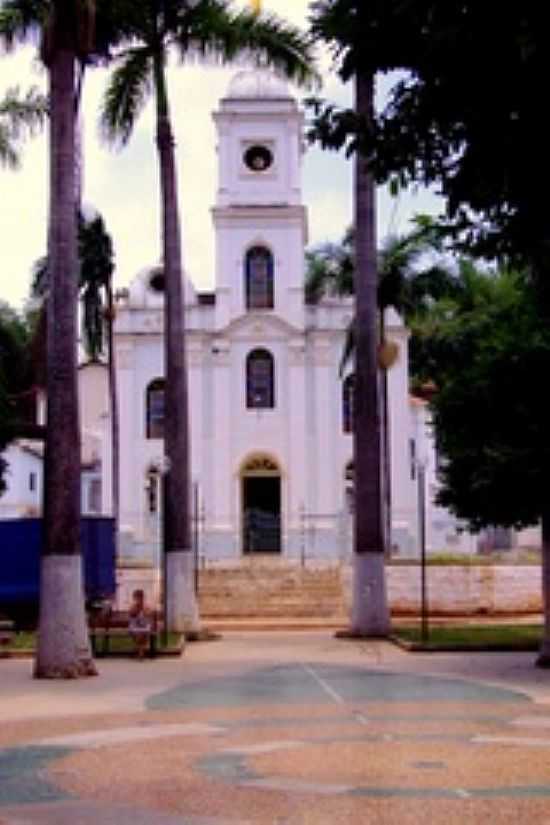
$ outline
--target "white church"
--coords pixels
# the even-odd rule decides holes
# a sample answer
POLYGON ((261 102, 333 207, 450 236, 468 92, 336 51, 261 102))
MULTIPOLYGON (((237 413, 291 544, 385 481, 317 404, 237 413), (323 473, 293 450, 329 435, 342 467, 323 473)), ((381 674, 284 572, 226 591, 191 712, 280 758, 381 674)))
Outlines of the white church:
MULTIPOLYGON (((303 113, 285 83, 267 72, 245 70, 234 76, 214 116, 217 132, 218 186, 212 213, 216 284, 211 292, 199 292, 186 278, 185 293, 193 481, 200 554, 205 562, 234 561, 253 553, 273 553, 290 560, 306 556, 317 559, 344 560, 351 553, 352 497, 352 373, 341 379, 339 365, 347 327, 353 314, 353 299, 325 296, 315 304, 306 304, 304 293, 305 248, 308 242, 308 214, 302 198, 303 113)), ((140 271, 127 289, 119 291, 114 334, 120 429, 120 521, 122 557, 153 560, 158 542, 161 510, 164 399, 163 334, 163 275, 157 266, 140 271)), ((388 371, 388 434, 391 474, 391 547, 395 554, 410 556, 418 554, 418 457, 427 461, 428 498, 427 537, 431 550, 462 549, 470 538, 460 533, 453 518, 432 505, 430 493, 435 486, 435 471, 425 405, 408 395, 408 334, 395 310, 387 311, 387 337, 397 344, 397 359, 388 371)), ((83 511, 108 514, 112 511, 110 429, 106 366, 88 363, 80 371, 83 448, 83 511)), ((0 516, 10 505, 9 495, 0 501, 0 516)))

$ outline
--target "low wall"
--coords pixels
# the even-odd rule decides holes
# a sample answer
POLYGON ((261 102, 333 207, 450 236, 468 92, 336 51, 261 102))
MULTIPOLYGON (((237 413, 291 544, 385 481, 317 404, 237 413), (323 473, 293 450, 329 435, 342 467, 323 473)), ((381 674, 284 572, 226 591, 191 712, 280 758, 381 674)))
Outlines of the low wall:
MULTIPOLYGON (((444 565, 426 567, 429 612, 442 615, 541 613, 542 609, 541 567, 534 565, 503 565, 481 566, 444 565)), ((417 565, 388 565, 386 569, 389 600, 392 612, 396 614, 418 614, 420 609, 421 583, 421 568, 417 565)), ((158 571, 153 568, 135 569, 127 568, 117 570, 117 608, 124 609, 130 604, 132 591, 137 588, 144 589, 149 604, 158 603, 160 588, 158 571)), ((351 596, 351 567, 343 564, 341 571, 344 604, 349 612, 351 596)), ((224 588, 231 588, 231 567, 227 568, 224 588)), ((251 587, 251 602, 256 601, 258 594, 251 587)))
MULTIPOLYGON (((463 614, 496 614, 537 613, 542 611, 541 567, 534 565, 501 565, 481 566, 444 565, 426 567, 428 604, 430 612, 444 615, 463 614)), ((399 614, 417 614, 420 608, 421 592, 421 567, 416 565, 388 565, 386 569, 389 602, 392 612, 399 614)), ((351 568, 347 567, 343 572, 344 599, 348 607, 351 597, 351 568)))

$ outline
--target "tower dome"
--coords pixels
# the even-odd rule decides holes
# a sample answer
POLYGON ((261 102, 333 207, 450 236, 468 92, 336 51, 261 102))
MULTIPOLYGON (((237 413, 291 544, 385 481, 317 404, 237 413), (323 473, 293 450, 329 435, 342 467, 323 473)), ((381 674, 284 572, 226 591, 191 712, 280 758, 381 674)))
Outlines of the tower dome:
POLYGON ((239 72, 233 77, 229 84, 226 97, 232 99, 289 99, 293 98, 286 81, 266 69, 248 69, 239 72))

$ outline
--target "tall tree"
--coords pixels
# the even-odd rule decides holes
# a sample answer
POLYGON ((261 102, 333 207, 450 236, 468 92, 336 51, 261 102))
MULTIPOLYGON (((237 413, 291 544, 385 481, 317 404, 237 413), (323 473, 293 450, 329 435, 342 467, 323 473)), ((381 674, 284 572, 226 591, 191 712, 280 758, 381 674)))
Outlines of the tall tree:
POLYGON ((508 260, 527 269, 550 290, 549 222, 545 210, 540 209, 541 192, 548 190, 550 173, 543 161, 550 133, 546 124, 540 121, 540 102, 545 96, 545 81, 550 69, 550 39, 544 21, 544 8, 534 0, 503 7, 494 0, 450 0, 444 3, 422 0, 359 3, 355 0, 337 0, 343 16, 348 15, 348 30, 340 30, 345 43, 354 25, 374 71, 397 70, 386 104, 370 126, 352 111, 329 104, 318 107, 314 134, 324 145, 354 150, 358 146, 371 153, 373 169, 379 182, 390 180, 401 189, 412 183, 436 184, 445 199, 446 226, 467 253, 508 260), (486 50, 489 40, 495 44, 490 61, 486 50))
MULTIPOLYGON (((369 154, 356 152, 354 163, 355 260, 354 279, 356 306, 355 318, 354 469, 355 507, 353 550, 354 571, 351 622, 351 633, 368 636, 385 636, 389 632, 390 622, 385 580, 384 557, 386 540, 383 515, 382 458, 382 432, 378 360, 377 295, 378 281, 376 261, 376 216, 375 189, 369 154)), ((355 92, 354 114, 360 121, 369 123, 373 121, 375 71, 359 38, 362 4, 335 0, 320 0, 313 3, 312 31, 317 38, 329 43, 334 50, 339 73, 344 81, 353 81, 355 92)))
POLYGON ((115 535, 118 535, 119 505, 119 465, 120 461, 119 436, 118 396, 115 371, 113 326, 115 314, 112 278, 114 270, 113 249, 111 237, 107 231, 102 217, 98 214, 86 217, 81 210, 78 219, 79 286, 82 304, 82 333, 87 355, 93 360, 98 360, 105 352, 107 358, 111 436, 111 486, 112 512, 115 524, 115 535))
POLYGON ((300 83, 313 79, 309 40, 295 29, 282 24, 275 18, 248 11, 233 13, 225 0, 152 0, 140 6, 133 24, 133 42, 117 55, 117 65, 106 93, 102 117, 105 134, 110 141, 124 144, 128 141, 136 120, 150 93, 154 96, 156 116, 156 139, 160 171, 163 264, 165 283, 165 451, 168 467, 166 479, 165 528, 168 556, 168 619, 170 628, 179 631, 198 629, 199 619, 194 589, 193 562, 190 522, 190 456, 181 241, 175 152, 166 77, 166 66, 169 54, 174 50, 181 60, 200 57, 226 62, 241 54, 272 67, 300 83))
MULTIPOLYGON (((391 236, 385 239, 378 252, 378 279, 377 300, 379 312, 379 335, 380 395, 382 430, 384 522, 386 536, 391 537, 391 456, 388 401, 388 378, 385 354, 393 344, 386 341, 384 322, 386 308, 392 306, 402 313, 409 324, 424 313, 431 302, 442 295, 453 291, 455 278, 441 258, 441 243, 438 230, 426 216, 419 215, 414 220, 414 229, 402 236, 391 236)), ((310 251, 307 255, 306 282, 305 286, 307 299, 315 302, 323 294, 352 295, 354 291, 355 251, 355 231, 349 228, 340 244, 325 244, 310 251)), ((355 356, 355 321, 352 321, 347 331, 339 370, 343 373, 351 358, 355 356)), ((418 367, 418 351, 416 339, 413 335, 410 352, 413 384, 416 379, 415 371, 418 367)))
POLYGON ((113 4, 96 2, 105 15, 97 15, 99 38, 95 40, 95 4, 89 0, 4 0, 0 12, 0 37, 8 47, 25 40, 38 30, 41 36, 41 58, 48 70, 50 123, 50 194, 48 240, 49 277, 47 327, 47 397, 48 405, 45 465, 44 525, 39 630, 34 676, 45 678, 71 678, 96 674, 90 650, 84 605, 79 532, 80 514, 80 444, 76 363, 76 315, 78 284, 75 275, 77 260, 77 239, 75 197, 75 118, 78 98, 77 65, 86 65, 94 57, 94 41, 98 54, 104 50, 113 4))
MULTIPOLYGON (((111 425, 111 482, 112 512, 117 536, 119 509, 119 435, 118 398, 115 372, 113 326, 115 314, 112 279, 114 268, 112 240, 99 213, 86 216, 81 209, 77 215, 78 239, 78 267, 75 276, 78 282, 81 305, 81 338, 86 356, 93 361, 98 361, 106 352, 108 373, 110 421, 111 425)), ((49 262, 47 254, 36 261, 33 268, 31 287, 31 298, 39 303, 38 336, 45 325, 46 307, 45 299, 48 293, 48 272, 49 262)))
POLYGON ((550 400, 540 386, 550 357, 550 333, 548 325, 541 325, 536 301, 524 275, 509 271, 483 272, 463 260, 459 270, 455 295, 436 302, 424 318, 425 347, 429 350, 432 373, 437 389, 430 401, 437 446, 441 457, 439 502, 470 523, 474 531, 492 524, 520 528, 542 521, 543 543, 543 573, 544 635, 538 661, 541 666, 550 667, 550 571, 548 547, 550 532, 550 517, 547 488, 547 467, 550 460, 550 441, 548 429, 550 400))
MULTIPOLYGON (((382 459, 382 431, 378 358, 379 335, 378 330, 377 295, 378 281, 376 259, 376 192, 368 158, 361 154, 356 154, 354 192, 355 230, 355 320, 354 335, 356 347, 354 401, 354 474, 355 500, 354 537, 354 573, 351 624, 352 633, 370 636, 385 636, 389 633, 390 619, 385 580, 384 555, 387 548, 383 514, 382 459)), ((355 67, 355 107, 359 115, 368 120, 372 118, 374 99, 374 72, 355 67)))
POLYGON ((366 118, 356 109, 339 109, 331 104, 319 107, 313 134, 325 145, 368 155, 376 180, 404 187, 413 182, 436 183, 446 201, 446 227, 457 246, 464 245, 473 254, 505 258, 526 269, 535 285, 542 324, 550 319, 550 228, 546 211, 540 208, 541 194, 548 188, 549 172, 543 160, 549 134, 540 119, 540 102, 545 96, 545 82, 550 66, 550 44, 542 6, 534 0, 504 7, 492 0, 482 3, 472 0, 449 0, 445 3, 423 0, 360 3, 356 0, 330 0, 313 4, 331 26, 337 56, 342 57, 342 77, 351 76, 358 62, 371 73, 401 69, 384 108, 375 118, 366 118), (487 42, 496 43, 491 60, 487 59, 487 42))

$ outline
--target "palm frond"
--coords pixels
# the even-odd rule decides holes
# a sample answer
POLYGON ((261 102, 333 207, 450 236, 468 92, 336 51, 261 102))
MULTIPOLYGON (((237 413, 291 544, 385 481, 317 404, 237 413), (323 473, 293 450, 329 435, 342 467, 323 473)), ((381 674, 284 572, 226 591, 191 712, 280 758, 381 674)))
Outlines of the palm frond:
POLYGON ((46 98, 33 86, 25 96, 21 96, 18 88, 9 89, 0 104, 0 163, 10 168, 17 168, 19 164, 19 158, 18 145, 25 130, 32 134, 42 125, 48 110, 46 98))
POLYGON ((4 0, 0 9, 0 39, 5 49, 9 51, 20 44, 28 42, 32 33, 34 33, 38 42, 41 27, 47 20, 51 10, 51 3, 46 0, 4 0))
POLYGON ((103 100, 100 121, 100 126, 102 134, 108 143, 124 145, 129 141, 135 123, 146 103, 152 88, 152 59, 150 50, 146 47, 136 47, 125 51, 118 56, 119 65, 112 74, 103 100))
POLYGON ((182 60, 186 60, 195 55, 201 58, 207 58, 223 64, 231 61, 238 57, 246 57, 261 66, 267 66, 300 85, 311 86, 319 82, 319 76, 313 68, 313 50, 311 38, 297 28, 284 23, 275 14, 258 14, 249 9, 235 13, 231 11, 228 3, 223 0, 203 0, 196 7, 181 13, 176 28, 176 35, 172 42, 177 49, 182 60))
POLYGON ((338 296, 348 296, 354 294, 354 259, 352 246, 343 244, 326 243, 317 246, 306 253, 306 269, 305 290, 308 301, 315 302, 325 296, 333 295, 338 296))
POLYGON ((15 169, 19 168, 19 156, 16 150, 8 126, 0 122, 0 164, 8 168, 15 169))
POLYGON ((18 86, 7 90, 4 99, 0 101, 0 118, 3 122, 7 123, 13 137, 17 139, 26 128, 32 135, 37 127, 41 127, 48 112, 48 99, 35 87, 31 87, 22 97, 18 86))

